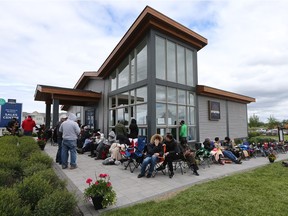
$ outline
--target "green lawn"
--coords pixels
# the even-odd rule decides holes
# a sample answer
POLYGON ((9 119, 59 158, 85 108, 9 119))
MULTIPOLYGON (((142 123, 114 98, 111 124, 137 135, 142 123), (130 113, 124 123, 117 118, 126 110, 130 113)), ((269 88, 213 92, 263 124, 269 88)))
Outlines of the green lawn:
POLYGON ((258 216, 269 215, 286 216, 288 211, 288 189, 287 185, 288 177, 288 168, 282 166, 280 161, 254 170, 230 176, 224 178, 193 186, 183 191, 168 199, 159 201, 151 201, 125 208, 103 213, 102 215, 108 216, 115 215, 169 215, 173 216, 177 215, 216 216, 229 216, 233 215, 258 216))

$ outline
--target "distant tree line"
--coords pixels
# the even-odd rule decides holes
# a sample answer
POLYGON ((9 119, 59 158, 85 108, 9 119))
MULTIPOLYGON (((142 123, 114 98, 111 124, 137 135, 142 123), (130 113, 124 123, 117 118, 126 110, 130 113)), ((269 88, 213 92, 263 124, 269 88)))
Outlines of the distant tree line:
POLYGON ((285 127, 283 128, 288 129, 288 120, 279 121, 272 115, 271 114, 269 118, 267 118, 267 123, 261 122, 259 116, 258 116, 254 114, 253 115, 249 117, 249 122, 248 124, 249 128, 258 127, 263 127, 267 128, 272 129, 279 127, 285 127))

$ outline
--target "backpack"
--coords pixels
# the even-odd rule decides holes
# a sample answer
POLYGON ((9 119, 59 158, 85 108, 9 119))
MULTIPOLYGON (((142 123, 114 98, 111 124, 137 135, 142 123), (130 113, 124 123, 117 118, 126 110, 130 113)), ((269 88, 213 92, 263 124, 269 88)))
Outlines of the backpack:
POLYGON ((102 163, 104 165, 115 165, 115 162, 113 158, 111 157, 109 157, 105 159, 102 163))

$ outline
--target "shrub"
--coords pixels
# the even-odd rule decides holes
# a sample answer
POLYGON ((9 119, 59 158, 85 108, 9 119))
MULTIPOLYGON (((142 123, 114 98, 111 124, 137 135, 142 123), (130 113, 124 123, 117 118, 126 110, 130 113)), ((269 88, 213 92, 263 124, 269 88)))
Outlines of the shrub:
POLYGON ((18 147, 18 149, 19 155, 21 159, 25 159, 27 158, 33 153, 40 150, 36 142, 33 138, 25 136, 24 136, 20 138, 20 143, 18 147))
POLYGON ((3 136, 1 137, 0 138, 0 145, 5 144, 13 145, 17 145, 18 141, 18 137, 14 136, 3 136))
POLYGON ((5 187, 9 186, 8 187, 13 185, 17 180, 14 176, 15 176, 13 172, 13 170, 8 170, 1 168, 0 169, 0 187, 5 187))
POLYGON ((12 188, 0 188, 0 208, 1 216, 27 216, 31 215, 30 209, 29 206, 23 206, 22 202, 16 190, 12 188))
POLYGON ((37 163, 35 164, 26 165, 26 166, 23 171, 23 175, 27 177, 30 176, 31 176, 36 173, 44 170, 48 168, 47 167, 45 164, 39 163, 39 164, 37 163))
POLYGON ((77 204, 75 196, 74 196, 65 190, 58 190, 47 196, 46 196, 38 202, 38 203, 35 209, 34 215, 39 216, 49 215, 50 216, 68 216, 73 215, 74 210, 75 212, 76 204, 77 204))
POLYGON ((48 181, 42 178, 37 173, 32 176, 28 177, 23 180, 23 183, 19 184, 17 188, 20 197, 24 203, 31 206, 31 210, 34 210, 39 200, 43 198, 44 196, 48 194, 48 195, 52 193, 53 189, 52 185, 50 185, 48 181))
POLYGON ((40 178, 44 179, 49 182, 50 186, 51 184, 54 189, 64 189, 66 185, 65 181, 59 179, 58 177, 52 169, 45 169, 47 170, 43 170, 37 173, 37 174, 40 178))
POLYGON ((46 168, 50 168, 52 165, 53 160, 47 155, 45 154, 40 153, 42 152, 37 151, 32 153, 31 153, 29 157, 27 159, 27 164, 30 165, 36 164, 40 163, 46 166, 46 168))

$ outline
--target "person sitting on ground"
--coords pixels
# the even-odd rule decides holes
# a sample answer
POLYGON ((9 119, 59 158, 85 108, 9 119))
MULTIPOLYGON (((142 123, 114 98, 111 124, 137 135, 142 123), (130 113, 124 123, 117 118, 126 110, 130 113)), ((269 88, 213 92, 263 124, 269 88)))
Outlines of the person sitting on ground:
POLYGON ((99 144, 96 149, 96 155, 95 160, 100 159, 104 159, 106 158, 109 151, 110 146, 115 142, 116 142, 115 132, 112 130, 111 130, 108 136, 108 140, 104 139, 104 141, 99 143, 99 144))
POLYGON ((91 149, 91 154, 87 156, 94 157, 98 156, 97 155, 96 152, 97 154, 96 150, 99 145, 101 145, 101 143, 103 143, 105 139, 104 134, 99 131, 101 130, 97 130, 96 135, 95 133, 95 137, 96 137, 94 142, 92 142, 91 149))
MULTIPOLYGON (((242 158, 238 158, 229 150, 228 149, 227 145, 223 146, 222 147, 222 151, 224 156, 228 158, 232 161, 237 164, 242 164, 241 159, 242 158)), ((225 137, 225 141, 223 142, 229 143, 231 141, 229 137, 225 137)))
POLYGON ((169 178, 172 178, 174 175, 172 162, 179 159, 184 160, 186 161, 186 157, 188 157, 190 167, 193 171, 194 174, 198 176, 199 175, 197 171, 198 169, 198 167, 196 163, 195 158, 191 150, 186 152, 187 148, 185 151, 184 148, 180 145, 178 145, 177 141, 173 138, 172 134, 168 133, 167 133, 164 140, 164 144, 166 144, 166 152, 164 153, 165 157, 165 159, 161 166, 157 168, 157 172, 165 169, 167 163, 168 164, 169 170, 169 178), (186 156, 185 158, 184 153, 184 151, 186 156))
POLYGON ((93 138, 92 140, 93 134, 91 135, 85 139, 84 143, 82 148, 77 148, 77 152, 80 154, 82 154, 86 152, 91 151, 91 148, 93 144, 93 138))
POLYGON ((163 139, 161 135, 159 134, 155 134, 151 137, 150 142, 147 146, 147 151, 145 156, 146 156, 142 163, 141 169, 141 173, 138 176, 138 178, 141 178, 145 176, 145 172, 148 165, 150 164, 150 165, 147 176, 145 177, 150 178, 152 175, 153 170, 154 172, 154 168, 158 160, 159 155, 160 157, 163 156, 163 148, 162 143, 163 139))

